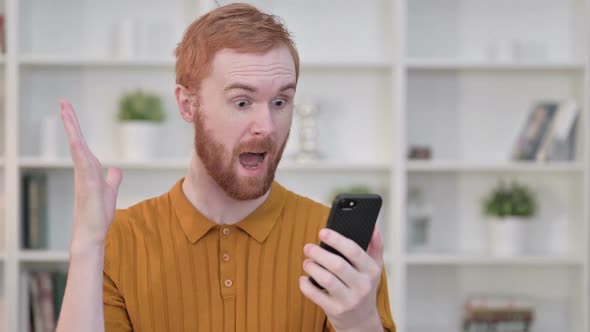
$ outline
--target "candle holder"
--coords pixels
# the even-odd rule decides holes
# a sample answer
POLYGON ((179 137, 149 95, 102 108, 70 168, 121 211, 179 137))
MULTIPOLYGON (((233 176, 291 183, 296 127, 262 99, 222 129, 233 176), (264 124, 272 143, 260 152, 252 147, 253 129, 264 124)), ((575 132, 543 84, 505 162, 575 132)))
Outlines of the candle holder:
POLYGON ((296 106, 296 113, 299 119, 299 143, 298 150, 295 156, 295 160, 298 162, 312 162, 321 159, 321 154, 319 153, 318 140, 319 135, 318 132, 318 124, 317 117, 319 113, 319 105, 316 103, 303 103, 296 106))

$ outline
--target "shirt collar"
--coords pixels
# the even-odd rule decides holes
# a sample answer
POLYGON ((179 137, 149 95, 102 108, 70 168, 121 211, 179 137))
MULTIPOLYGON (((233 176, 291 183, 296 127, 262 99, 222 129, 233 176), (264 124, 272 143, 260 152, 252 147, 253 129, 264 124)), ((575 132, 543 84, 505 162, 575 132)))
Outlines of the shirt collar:
MULTIPOLYGON (((287 194, 287 190, 276 181, 272 183, 270 194, 268 197, 261 205, 245 218, 236 224, 240 228, 261 243, 267 238, 282 212, 287 194)), ((191 243, 195 243, 217 224, 206 217, 195 208, 186 197, 182 189, 183 178, 178 181, 169 192, 169 196, 175 213, 186 236, 191 243)))

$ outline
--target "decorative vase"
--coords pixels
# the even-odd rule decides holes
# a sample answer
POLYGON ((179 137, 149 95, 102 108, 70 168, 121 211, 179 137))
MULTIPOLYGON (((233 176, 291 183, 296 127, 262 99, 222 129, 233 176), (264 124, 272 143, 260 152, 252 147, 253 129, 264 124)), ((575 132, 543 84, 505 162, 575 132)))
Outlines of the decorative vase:
POLYGON ((157 142, 160 125, 156 123, 148 121, 125 121, 120 123, 120 138, 121 158, 125 160, 137 161, 150 160, 154 159, 155 144, 157 142))
POLYGON ((292 122, 290 130, 289 137, 283 152, 283 157, 287 160, 295 160, 299 150, 299 142, 300 138, 299 127, 299 118, 298 114, 293 114, 292 122))
POLYGON ((508 217, 504 218, 492 218, 489 223, 490 247, 491 255, 502 257, 512 257, 521 255, 524 253, 525 245, 525 234, 528 221, 521 217, 508 217))
POLYGON ((298 136, 299 134, 298 151, 295 158, 297 162, 311 162, 318 161, 321 156, 319 151, 318 132, 318 124, 319 104, 314 102, 307 103, 303 103, 296 106, 295 111, 298 116, 298 136))
POLYGON ((408 241, 409 249, 413 252, 427 252, 431 250, 431 232, 432 214, 430 206, 424 196, 423 188, 412 187, 409 190, 407 202, 407 213, 409 230, 408 233, 409 237, 408 241))

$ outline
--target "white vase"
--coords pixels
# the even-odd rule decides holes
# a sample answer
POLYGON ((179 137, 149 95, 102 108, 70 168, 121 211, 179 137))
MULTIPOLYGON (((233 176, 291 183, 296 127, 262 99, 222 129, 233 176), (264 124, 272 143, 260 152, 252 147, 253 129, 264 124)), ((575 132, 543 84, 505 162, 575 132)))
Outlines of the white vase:
POLYGON ((525 237, 526 227, 529 221, 519 217, 508 217, 504 218, 494 218, 489 221, 490 249, 492 255, 502 257, 512 257, 521 255, 524 253, 525 245, 525 237))
POLYGON ((158 139, 160 125, 156 123, 148 121, 125 121, 120 123, 119 132, 120 130, 120 146, 121 158, 125 160, 138 161, 150 160, 154 159, 155 153, 155 145, 158 139))
POLYGON ((294 112, 292 119, 292 125, 291 125, 289 137, 283 152, 283 158, 286 160, 295 160, 295 158, 299 149, 299 135, 300 137, 299 128, 299 120, 298 115, 294 112))

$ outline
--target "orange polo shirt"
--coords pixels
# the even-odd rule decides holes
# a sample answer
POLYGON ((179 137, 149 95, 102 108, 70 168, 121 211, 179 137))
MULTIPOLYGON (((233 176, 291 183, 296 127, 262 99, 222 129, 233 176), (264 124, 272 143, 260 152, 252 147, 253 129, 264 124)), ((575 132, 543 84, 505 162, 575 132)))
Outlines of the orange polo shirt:
MULTIPOLYGON (((304 243, 318 243, 318 232, 325 224, 330 208, 287 190, 275 181, 268 199, 245 219, 234 225, 219 225, 209 220, 193 207, 182 192, 182 178, 168 193, 142 202, 127 209, 117 211, 106 241, 104 267, 104 312, 107 331, 208 331, 212 332, 241 331, 316 331, 333 330, 321 308, 306 298, 299 289, 298 277, 305 274, 302 268, 304 243)), ((389 304, 386 278, 383 272, 379 288, 377 306, 385 329, 395 331, 389 304)))

